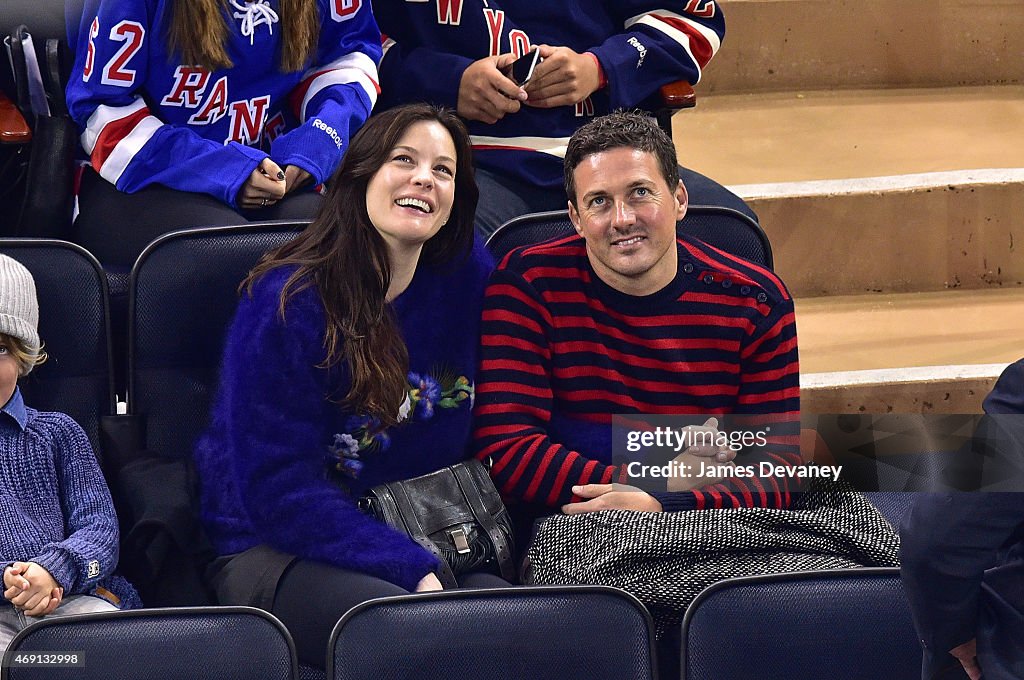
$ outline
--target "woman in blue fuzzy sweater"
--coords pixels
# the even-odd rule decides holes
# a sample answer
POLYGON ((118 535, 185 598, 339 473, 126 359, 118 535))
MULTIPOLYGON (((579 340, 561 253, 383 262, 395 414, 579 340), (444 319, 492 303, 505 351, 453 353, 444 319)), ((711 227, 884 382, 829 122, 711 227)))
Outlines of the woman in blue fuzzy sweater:
MULTIPOLYGON (((203 521, 220 555, 213 568, 213 581, 220 603, 254 605, 275 613, 293 633, 302 662, 322 666, 331 627, 349 607, 373 597, 440 589, 436 559, 413 540, 359 511, 354 500, 373 485, 424 474, 467 458, 480 312, 485 282, 494 263, 473 236, 473 218, 477 197, 466 130, 453 113, 417 104, 376 116, 355 136, 314 223, 294 241, 267 255, 250 274, 228 338, 211 426, 197 447, 203 521)), ((487 573, 467 577, 472 586, 505 584, 487 573)))

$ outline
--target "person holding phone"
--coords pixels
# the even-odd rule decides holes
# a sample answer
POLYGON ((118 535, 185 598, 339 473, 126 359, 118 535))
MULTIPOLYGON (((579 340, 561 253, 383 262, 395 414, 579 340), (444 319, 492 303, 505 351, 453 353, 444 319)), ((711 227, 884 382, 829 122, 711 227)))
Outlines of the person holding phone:
MULTIPOLYGON (((721 44, 725 28, 721 7, 713 0, 589 0, 570 3, 562 0, 540 3, 529 0, 493 0, 479 6, 460 0, 435 0, 413 3, 402 0, 373 0, 374 13, 386 38, 380 69, 381 109, 412 101, 426 101, 453 107, 469 124, 481 197, 476 223, 478 231, 488 235, 508 219, 525 213, 566 208, 561 160, 571 133, 591 119, 620 108, 653 110, 660 107, 660 86, 682 79, 695 84, 721 44), (509 66, 536 47, 539 61, 525 85, 510 78, 509 66)), ((695 172, 680 169, 695 204, 726 205, 753 216, 749 208, 726 188, 695 172)))

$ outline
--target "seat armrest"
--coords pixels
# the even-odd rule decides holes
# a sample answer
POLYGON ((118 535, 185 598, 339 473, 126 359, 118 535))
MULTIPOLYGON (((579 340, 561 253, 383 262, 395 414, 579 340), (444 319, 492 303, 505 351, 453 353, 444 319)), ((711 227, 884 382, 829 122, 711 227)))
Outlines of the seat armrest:
POLYGON ((672 138, 672 117, 678 110, 696 107, 697 98, 691 85, 686 80, 680 80, 661 86, 660 91, 662 106, 654 113, 659 126, 672 138))
POLYGON ((696 107, 697 98, 692 86, 686 80, 680 80, 661 86, 660 93, 664 107, 674 110, 696 107))
POLYGON ((0 144, 24 144, 29 142, 32 137, 31 131, 23 116, 10 99, 4 93, 0 91, 0 144))

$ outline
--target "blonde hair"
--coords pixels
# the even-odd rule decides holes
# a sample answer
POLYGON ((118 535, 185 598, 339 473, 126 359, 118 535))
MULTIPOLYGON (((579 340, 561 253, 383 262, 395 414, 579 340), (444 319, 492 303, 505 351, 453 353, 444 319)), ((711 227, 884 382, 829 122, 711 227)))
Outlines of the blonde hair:
POLYGON ((23 377, 29 373, 31 369, 45 362, 48 357, 47 353, 43 350, 42 344, 38 347, 32 347, 19 338, 6 334, 0 333, 0 344, 4 345, 13 356, 19 368, 19 376, 23 377))

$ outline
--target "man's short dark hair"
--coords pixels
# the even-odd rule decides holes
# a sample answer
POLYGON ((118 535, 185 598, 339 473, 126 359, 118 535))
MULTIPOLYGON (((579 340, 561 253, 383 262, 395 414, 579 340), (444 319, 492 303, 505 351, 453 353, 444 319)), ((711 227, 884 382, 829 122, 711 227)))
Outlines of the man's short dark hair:
POLYGON ((584 159, 594 154, 618 148, 630 148, 653 154, 670 189, 674 190, 679 180, 676 150, 671 139, 650 116, 641 113, 620 110, 597 118, 576 130, 569 141, 564 159, 564 185, 569 200, 576 206, 575 170, 584 159))

